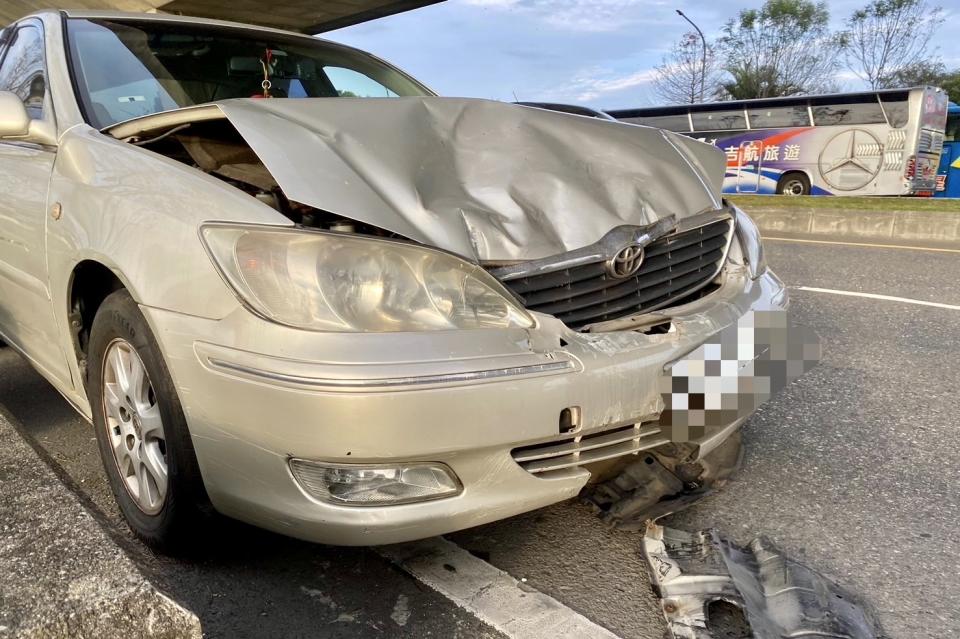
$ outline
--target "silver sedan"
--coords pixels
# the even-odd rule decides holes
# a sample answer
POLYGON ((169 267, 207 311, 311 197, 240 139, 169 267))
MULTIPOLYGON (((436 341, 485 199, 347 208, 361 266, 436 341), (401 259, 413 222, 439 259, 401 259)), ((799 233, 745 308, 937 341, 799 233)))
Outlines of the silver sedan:
POLYGON ((739 459, 739 427, 759 403, 816 359, 814 340, 798 335, 785 319, 786 288, 766 266, 754 222, 719 196, 726 160, 714 147, 656 129, 490 101, 439 97, 409 75, 366 53, 299 34, 185 17, 70 11, 38 13, 3 30, 0 73, 0 336, 33 364, 93 425, 112 490, 132 530, 148 543, 171 550, 191 542, 201 521, 218 513, 299 538, 334 544, 381 544, 435 535, 513 515, 580 495, 612 522, 626 525, 688 501, 724 480, 739 459))

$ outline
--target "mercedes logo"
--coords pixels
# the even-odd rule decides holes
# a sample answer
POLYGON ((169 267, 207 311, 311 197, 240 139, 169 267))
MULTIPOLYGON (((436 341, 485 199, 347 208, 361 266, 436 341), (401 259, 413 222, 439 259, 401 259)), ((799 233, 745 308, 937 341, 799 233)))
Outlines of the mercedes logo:
POLYGON ((872 133, 864 129, 850 129, 837 134, 826 143, 819 157, 819 170, 825 182, 836 190, 851 191, 865 187, 874 179, 881 169, 883 158, 883 145, 872 133))
POLYGON ((628 245, 620 250, 615 256, 606 261, 606 266, 607 272, 612 276, 619 279, 627 278, 635 274, 641 267, 644 257, 644 247, 635 245, 628 245))

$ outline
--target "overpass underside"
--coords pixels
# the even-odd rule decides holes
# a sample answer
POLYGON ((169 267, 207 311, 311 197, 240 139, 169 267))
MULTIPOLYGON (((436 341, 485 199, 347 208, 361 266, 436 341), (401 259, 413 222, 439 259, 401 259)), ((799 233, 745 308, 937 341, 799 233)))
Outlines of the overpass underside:
POLYGON ((442 0, 285 0, 278 2, 274 0, 65 0, 61 3, 54 0, 4 0, 0 5, 0 24, 7 24, 33 11, 50 8, 173 13, 263 25, 310 33, 318 33, 406 11, 435 3, 442 0))

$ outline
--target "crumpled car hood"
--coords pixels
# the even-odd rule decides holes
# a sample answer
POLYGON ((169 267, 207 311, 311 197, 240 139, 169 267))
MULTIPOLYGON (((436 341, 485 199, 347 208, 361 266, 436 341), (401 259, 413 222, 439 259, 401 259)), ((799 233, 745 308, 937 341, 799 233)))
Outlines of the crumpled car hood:
MULTIPOLYGON (((675 134, 649 128, 478 99, 426 97, 420 98, 231 100, 215 103, 269 170, 289 199, 391 231, 414 240, 482 261, 498 262, 541 258, 579 248, 597 241, 614 227, 626 224, 642 226, 672 214, 679 219, 718 207, 726 158, 718 149, 675 134)), ((138 119, 141 132, 152 119, 170 121, 170 112, 138 119)), ((106 130, 120 138, 132 129, 130 121, 106 130)), ((181 110, 205 115, 210 120, 210 106, 181 110)))

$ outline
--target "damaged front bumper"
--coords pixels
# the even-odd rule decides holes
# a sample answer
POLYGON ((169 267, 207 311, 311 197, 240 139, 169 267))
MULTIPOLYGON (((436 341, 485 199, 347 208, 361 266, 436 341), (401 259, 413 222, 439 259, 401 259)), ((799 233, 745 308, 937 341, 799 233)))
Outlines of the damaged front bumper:
MULTIPOLYGON (((663 394, 662 381, 679 361, 696 353, 711 337, 757 313, 782 313, 788 303, 784 286, 770 270, 754 280, 743 266, 727 265, 720 288, 706 298, 659 314, 672 328, 660 335, 631 331, 592 334, 573 331, 552 317, 539 315, 536 330, 439 331, 432 334, 318 334, 270 324, 241 309, 219 322, 150 308, 143 309, 165 355, 190 427, 205 486, 214 506, 223 514, 295 537, 341 545, 372 545, 412 540, 490 522, 577 496, 591 478, 596 465, 611 459, 672 445, 672 434, 656 421, 673 400, 663 394), (348 465, 430 464, 450 470, 461 489, 453 497, 385 506, 345 506, 318 499, 292 476, 291 459, 348 465)), ((694 463, 722 445, 746 418, 738 415, 695 434, 683 443, 694 463)))

